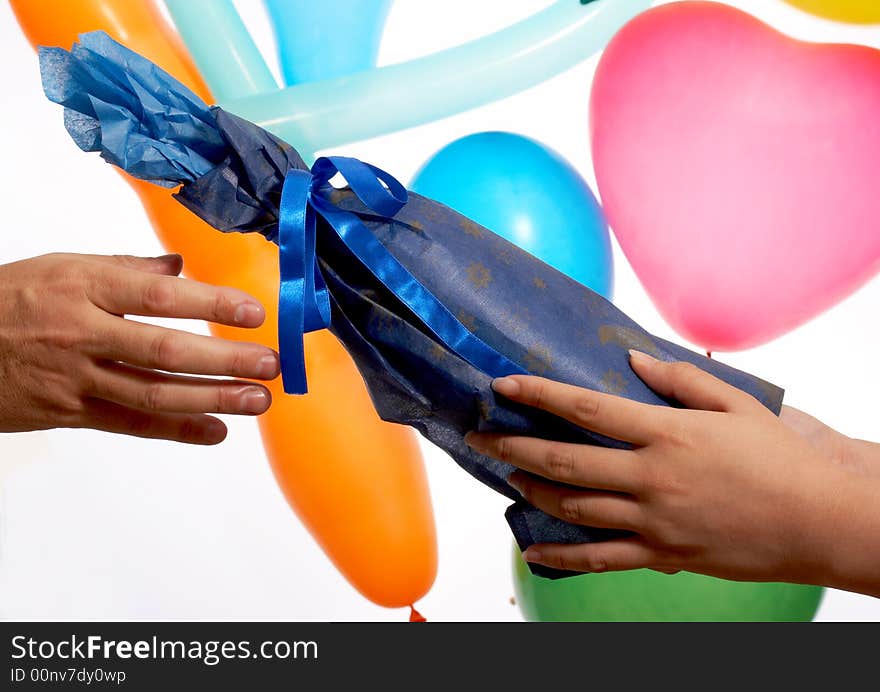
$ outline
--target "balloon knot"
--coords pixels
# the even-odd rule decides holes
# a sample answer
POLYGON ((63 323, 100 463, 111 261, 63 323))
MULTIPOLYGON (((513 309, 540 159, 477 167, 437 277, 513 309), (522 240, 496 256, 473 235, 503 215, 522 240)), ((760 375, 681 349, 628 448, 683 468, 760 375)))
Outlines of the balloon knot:
POLYGON ((415 609, 413 605, 410 605, 411 613, 410 612, 409 622, 426 622, 426 618, 422 615, 415 609))

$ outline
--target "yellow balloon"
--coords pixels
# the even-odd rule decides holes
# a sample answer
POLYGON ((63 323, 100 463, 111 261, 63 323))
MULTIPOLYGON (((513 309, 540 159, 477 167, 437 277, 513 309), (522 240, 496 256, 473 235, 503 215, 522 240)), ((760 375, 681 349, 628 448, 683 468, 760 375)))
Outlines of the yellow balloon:
POLYGON ((880 23, 880 0, 785 0, 790 4, 808 12, 819 16, 844 22, 868 24, 873 23, 880 23))

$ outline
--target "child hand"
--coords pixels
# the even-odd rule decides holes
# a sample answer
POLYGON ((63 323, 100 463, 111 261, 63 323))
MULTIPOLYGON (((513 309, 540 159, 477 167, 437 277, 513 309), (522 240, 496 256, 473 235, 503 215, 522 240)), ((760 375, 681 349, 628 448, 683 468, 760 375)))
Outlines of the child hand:
POLYGON ((835 430, 809 415, 793 407, 783 406, 780 415, 781 422, 804 437, 830 462, 840 466, 848 471, 866 476, 880 479, 880 445, 873 443, 848 437, 835 430))
POLYGON ((549 411, 587 429, 633 444, 633 450, 618 450, 589 445, 568 444, 505 434, 469 433, 465 441, 476 450, 519 467, 508 480, 532 505, 568 522, 630 531, 634 535, 601 543, 573 545, 534 545, 523 554, 526 560, 561 569, 590 572, 647 568, 668 572, 686 570, 737 580, 815 583, 880 593, 880 569, 876 563, 855 564, 851 536, 861 528, 871 534, 860 548, 879 554, 880 513, 863 508, 876 505, 878 488, 833 463, 808 439, 784 424, 754 398, 690 364, 662 362, 639 352, 631 352, 631 367, 652 390, 678 401, 690 409, 649 405, 536 377, 512 376, 495 380, 494 389, 509 399, 549 411))

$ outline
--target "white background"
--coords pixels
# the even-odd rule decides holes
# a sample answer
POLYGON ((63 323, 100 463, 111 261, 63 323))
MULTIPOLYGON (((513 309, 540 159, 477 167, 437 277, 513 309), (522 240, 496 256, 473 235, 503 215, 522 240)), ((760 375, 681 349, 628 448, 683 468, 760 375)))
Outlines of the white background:
MULTIPOLYGON (((254 420, 235 419, 227 442, 210 450, 74 430, 0 436, 0 617, 22 619, 259 619, 403 620, 407 612, 380 608, 360 597, 336 572, 287 507, 269 472, 254 420)), ((5 90, 0 111, 0 191, 0 263, 54 251, 156 255, 163 253, 132 190, 101 159, 81 154, 65 134, 59 108, 47 102, 41 92, 35 55, 21 34, 7 3, 0 3, 0 48, 5 90)), ((880 440, 876 398, 880 377, 876 356, 880 342, 880 279, 797 331, 752 351, 722 356, 725 361, 775 381, 788 389, 787 401, 850 435, 880 440)), ((507 501, 474 482, 441 452, 424 443, 439 536, 440 566, 435 587, 418 606, 432 620, 519 620, 519 610, 512 605, 511 542, 502 514, 507 501)), ((455 138, 477 131, 501 129, 533 136, 564 154, 595 187, 589 151, 587 105, 595 58, 517 96, 439 122, 343 148, 345 153, 376 162, 405 182, 432 153, 455 138)), ((469 40, 512 23, 549 4, 547 0, 445 0, 441 2, 397 0, 389 17, 379 64, 389 64, 469 40)), ((810 40, 860 42, 880 47, 880 28, 833 24, 802 13, 777 0, 731 1, 791 35, 810 40)), ((662 322, 616 245, 615 302, 649 331, 682 341, 662 322)), ((880 600, 839 592, 828 592, 818 615, 821 620, 880 620, 880 600)), ((259 0, 239 0, 242 13, 269 59, 274 53, 273 39, 259 0)), ((186 326, 206 334, 202 323, 186 326)))

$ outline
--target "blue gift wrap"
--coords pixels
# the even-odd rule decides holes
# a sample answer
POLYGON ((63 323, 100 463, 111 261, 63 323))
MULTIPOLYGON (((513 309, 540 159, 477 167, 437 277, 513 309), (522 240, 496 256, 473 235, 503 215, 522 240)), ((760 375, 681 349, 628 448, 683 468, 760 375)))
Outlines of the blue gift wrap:
MULTIPOLYGON (((279 336, 285 389, 295 394, 307 391, 301 338, 304 332, 327 327, 353 356, 382 419, 411 426, 442 448, 472 476, 514 501, 505 513, 518 545, 601 541, 621 532, 569 524, 529 506, 506 481, 514 467, 471 451, 462 439, 469 430, 504 431, 549 439, 622 448, 628 444, 593 433, 541 411, 513 403, 491 391, 493 377, 526 372, 650 404, 677 406, 649 389, 629 368, 628 349, 636 349, 668 361, 687 361, 754 396, 778 415, 784 392, 775 385, 647 333, 603 297, 446 206, 404 189, 392 176, 369 164, 345 157, 320 158, 310 169, 291 146, 251 123, 205 103, 171 76, 99 31, 83 35, 71 51, 45 47, 39 54, 46 96, 65 107, 65 125, 77 144, 140 178, 169 187, 182 185, 175 198, 221 232, 255 232, 279 244, 281 269, 279 336), (348 186, 338 189, 328 182, 338 171, 348 186)), ((530 564, 534 573, 556 578, 570 574, 530 564)))

